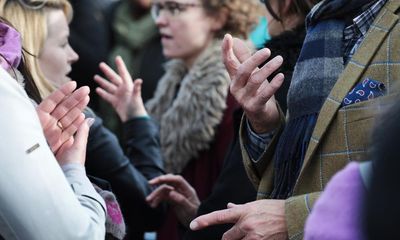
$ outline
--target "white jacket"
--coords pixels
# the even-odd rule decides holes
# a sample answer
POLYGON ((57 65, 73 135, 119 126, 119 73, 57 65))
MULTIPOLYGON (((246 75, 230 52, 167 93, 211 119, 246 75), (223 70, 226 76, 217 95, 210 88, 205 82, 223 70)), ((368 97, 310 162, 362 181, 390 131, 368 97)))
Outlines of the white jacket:
POLYGON ((47 144, 36 112, 25 92, 19 84, 9 76, 7 72, 0 67, 0 104, 1 108, 0 127, 0 235, 6 239, 52 240, 73 239, 104 239, 105 233, 105 205, 103 200, 95 191, 85 174, 85 169, 77 164, 71 164, 61 169, 47 144))

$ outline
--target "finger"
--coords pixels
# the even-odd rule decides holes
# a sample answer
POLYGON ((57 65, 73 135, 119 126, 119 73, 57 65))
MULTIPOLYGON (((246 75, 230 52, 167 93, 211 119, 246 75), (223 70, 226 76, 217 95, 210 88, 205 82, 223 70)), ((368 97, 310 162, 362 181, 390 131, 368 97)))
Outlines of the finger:
POLYGON ((74 141, 71 147, 71 148, 78 149, 76 150, 80 152, 80 157, 79 161, 83 166, 85 162, 85 156, 88 138, 90 126, 92 125, 95 120, 94 118, 87 118, 81 125, 78 129, 75 136, 74 137, 74 141))
POLYGON ((169 202, 175 205, 184 206, 190 207, 191 205, 188 199, 188 198, 176 191, 170 191, 169 194, 169 202))
POLYGON ((132 84, 132 78, 121 56, 117 56, 115 60, 115 61, 118 71, 119 74, 122 79, 123 82, 129 86, 133 85, 132 84))
POLYGON ((60 146, 57 151, 54 151, 56 158, 59 158, 57 157, 65 151, 65 150, 70 149, 74 142, 74 138, 72 137, 69 138, 69 139, 62 144, 60 146))
POLYGON ((80 102, 71 110, 59 120, 64 128, 68 128, 82 113, 82 111, 88 104, 90 99, 89 96, 87 96, 80 102))
POLYGON ((279 73, 269 82, 266 80, 260 87, 257 91, 257 96, 254 103, 256 105, 261 104, 265 104, 268 100, 272 98, 278 89, 280 88, 284 81, 284 75, 281 73, 279 73))
POLYGON ((114 84, 105 79, 98 75, 95 75, 94 78, 95 81, 99 84, 101 88, 108 92, 112 94, 116 92, 117 90, 117 86, 114 84))
POLYGON ((239 62, 242 63, 246 61, 247 59, 251 57, 251 51, 247 46, 243 40, 237 38, 233 38, 233 51, 234 55, 238 58, 239 62))
POLYGON ((239 69, 240 64, 239 60, 238 60, 233 51, 233 42, 232 37, 230 34, 226 34, 224 37, 222 44, 222 49, 223 61, 226 68, 232 80, 236 74, 238 67, 239 69))
POLYGON ((233 226, 233 227, 223 234, 222 239, 223 240, 236 240, 244 238, 246 235, 246 233, 240 229, 241 228, 236 225, 233 226))
POLYGON ((255 78, 258 78, 262 80, 267 79, 273 73, 278 70, 281 66, 283 62, 283 58, 280 56, 276 56, 271 60, 267 62, 264 66, 253 74, 255 78))
POLYGON ((84 86, 78 89, 64 99, 51 113, 52 116, 58 120, 65 116, 67 113, 77 105, 85 98, 89 95, 90 91, 89 87, 84 86))
POLYGON ((236 223, 239 219, 243 213, 241 212, 243 208, 233 208, 231 209, 230 209, 215 211, 211 213, 204 215, 198 217, 191 222, 190 225, 191 230, 198 230, 212 225, 230 223, 236 223))
POLYGON ((65 141, 75 134, 79 127, 80 126, 81 126, 85 119, 85 115, 83 113, 79 113, 81 114, 75 119, 73 123, 68 126, 62 133, 61 138, 60 136, 60 141, 63 142, 65 141))
POLYGON ((168 192, 175 189, 171 186, 165 184, 163 185, 162 185, 158 187, 147 196, 146 199, 147 201, 151 201, 155 198, 165 193, 166 192, 168 192))
POLYGON ((262 79, 253 77, 252 74, 254 71, 258 70, 258 66, 263 63, 266 59, 268 59, 271 53, 269 49, 265 48, 263 49, 258 51, 244 62, 240 67, 238 70, 237 77, 236 81, 232 83, 233 85, 233 89, 240 89, 244 87, 246 87, 246 91, 250 93, 256 91, 262 82, 265 78, 262 79))
POLYGON ((103 89, 98 87, 97 89, 96 87, 96 92, 99 96, 112 105, 113 105, 116 99, 116 97, 112 94, 109 93, 103 89))
POLYGON ((162 175, 152 179, 149 182, 149 184, 153 185, 162 184, 168 179, 169 179, 173 176, 175 175, 173 174, 164 174, 166 175, 162 175))
POLYGON ((133 95, 137 97, 141 97, 141 92, 143 80, 141 79, 136 79, 133 84, 134 84, 134 86, 133 95))
POLYGON ((240 204, 228 203, 227 206, 227 208, 232 208, 240 206, 240 204))
POLYGON ((189 188, 191 188, 190 184, 181 176, 180 175, 166 174, 167 175, 163 175, 151 180, 148 182, 152 185, 159 184, 167 184, 172 186, 175 188, 180 188, 178 189, 182 192, 185 192, 189 190, 189 188))
POLYGON ((152 208, 156 208, 160 203, 160 202, 169 200, 169 192, 173 191, 174 190, 171 186, 163 185, 159 187, 146 197, 146 200, 152 208))
POLYGON ((50 113, 51 113, 54 109, 64 98, 72 93, 76 88, 76 82, 72 81, 68 82, 63 85, 57 90, 56 90, 46 98, 38 105, 38 109, 45 112, 50 113))
POLYGON ((122 79, 121 78, 113 69, 103 62, 99 65, 101 71, 103 72, 108 79, 109 80, 113 83, 118 86, 122 83, 122 79))

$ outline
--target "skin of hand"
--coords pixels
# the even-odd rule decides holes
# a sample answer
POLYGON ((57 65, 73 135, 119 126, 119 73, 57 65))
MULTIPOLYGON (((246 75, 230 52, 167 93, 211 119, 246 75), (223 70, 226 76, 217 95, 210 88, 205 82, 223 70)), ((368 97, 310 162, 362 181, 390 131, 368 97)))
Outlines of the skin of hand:
POLYGON ((223 59, 226 68, 231 78, 230 91, 235 98, 242 107, 253 129, 257 133, 265 133, 274 130, 279 124, 279 111, 274 96, 275 92, 279 89, 283 82, 284 78, 282 73, 277 74, 270 82, 267 78, 278 69, 283 64, 283 58, 279 55, 269 61, 261 68, 257 68, 270 57, 271 53, 269 49, 265 48, 258 51, 252 55, 250 50, 242 40, 235 38, 228 34, 224 38, 222 45, 223 59))
POLYGON ((260 200, 240 205, 236 205, 231 203, 228 204, 228 209, 217 211, 204 215, 198 217, 191 222, 190 227, 193 230, 198 230, 213 225, 217 224, 234 223, 234 226, 223 235, 222 240, 229 240, 244 239, 265 240, 269 239, 280 240, 286 240, 288 237, 285 216, 285 200, 260 200))
POLYGON ((173 207, 175 213, 179 220, 184 226, 188 227, 191 220, 193 220, 197 213, 200 203, 199 199, 196 192, 193 188, 184 178, 179 175, 167 174, 154 178, 148 182, 152 185, 161 185, 151 193, 146 199, 151 207, 156 208, 161 202, 166 201, 173 207))
POLYGON ((77 131, 75 136, 72 137, 66 142, 62 145, 56 155, 56 158, 60 166, 71 163, 76 163, 80 164, 84 166, 86 158, 86 149, 89 131, 90 127, 94 122, 95 119, 91 118, 88 118, 80 125, 77 131))
POLYGON ((100 63, 99 67, 108 80, 95 74, 94 79, 101 87, 96 88, 96 92, 106 101, 111 104, 119 116, 122 122, 129 120, 130 118, 148 115, 145 109, 141 95, 141 90, 142 80, 140 79, 132 80, 131 76, 126 67, 125 64, 120 56, 117 56, 115 62, 118 70, 118 74, 105 63, 100 63))
POLYGON ((88 87, 82 87, 76 90, 76 82, 68 82, 55 91, 47 97, 37 106, 36 110, 44 132, 47 141, 53 153, 57 154, 61 146, 70 140, 71 138, 76 132, 85 119, 84 115, 82 112, 89 102, 89 93, 90 91, 88 87), (61 123, 62 129, 57 125, 61 123))

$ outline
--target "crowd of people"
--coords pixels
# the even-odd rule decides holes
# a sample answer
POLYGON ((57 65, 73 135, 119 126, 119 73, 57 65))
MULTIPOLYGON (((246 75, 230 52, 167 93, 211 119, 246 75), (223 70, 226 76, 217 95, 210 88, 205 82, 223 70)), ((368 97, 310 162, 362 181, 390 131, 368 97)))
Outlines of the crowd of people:
POLYGON ((400 4, 397 0, 244 0, 0 0, 0 98, 5 111, 0 125, 0 167, 3 171, 0 183, 0 239, 115 239, 144 240, 146 232, 156 232, 154 239, 164 240, 217 239, 231 240, 238 239, 313 239, 330 240, 395 239, 400 211, 396 201, 397 163, 396 139, 399 132, 400 108, 399 101, 400 60, 400 4), (262 47, 248 39, 260 19, 268 20, 262 47))

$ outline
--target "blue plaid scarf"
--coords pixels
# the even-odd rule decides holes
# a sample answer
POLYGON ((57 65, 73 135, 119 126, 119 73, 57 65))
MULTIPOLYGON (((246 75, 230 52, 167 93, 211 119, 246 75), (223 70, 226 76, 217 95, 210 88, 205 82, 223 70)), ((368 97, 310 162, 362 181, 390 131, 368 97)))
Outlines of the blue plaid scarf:
POLYGON ((274 157, 274 165, 275 171, 274 188, 270 196, 271 198, 284 199, 291 195, 303 162, 308 145, 310 139, 317 120, 320 109, 344 68, 343 51, 343 31, 345 27, 346 21, 349 16, 353 17, 359 12, 361 8, 373 0, 326 0, 317 5, 307 17, 306 21, 307 31, 307 35, 293 74, 292 80, 288 95, 288 122, 279 140, 274 157))

